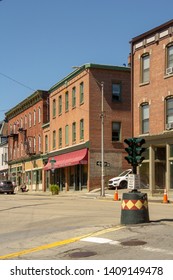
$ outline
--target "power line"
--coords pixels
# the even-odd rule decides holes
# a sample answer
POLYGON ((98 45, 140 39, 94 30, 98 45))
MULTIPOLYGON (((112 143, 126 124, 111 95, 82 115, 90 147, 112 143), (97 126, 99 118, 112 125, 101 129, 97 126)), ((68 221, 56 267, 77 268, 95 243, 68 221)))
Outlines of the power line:
POLYGON ((28 86, 23 83, 18 81, 13 78, 12 78, 9 76, 0 72, 0 75, 3 76, 8 79, 24 87, 33 91, 34 91, 36 90, 28 86))

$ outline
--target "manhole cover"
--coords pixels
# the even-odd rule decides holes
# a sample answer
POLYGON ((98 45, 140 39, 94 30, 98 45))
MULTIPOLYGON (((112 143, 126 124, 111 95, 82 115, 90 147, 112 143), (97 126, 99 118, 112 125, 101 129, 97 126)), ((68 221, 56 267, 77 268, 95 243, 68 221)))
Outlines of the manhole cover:
POLYGON ((121 242, 121 245, 126 246, 136 246, 145 245, 147 242, 135 239, 130 240, 121 242))
POLYGON ((75 252, 68 255, 72 258, 81 258, 93 256, 97 254, 96 252, 88 251, 83 252, 80 251, 76 252, 75 252))

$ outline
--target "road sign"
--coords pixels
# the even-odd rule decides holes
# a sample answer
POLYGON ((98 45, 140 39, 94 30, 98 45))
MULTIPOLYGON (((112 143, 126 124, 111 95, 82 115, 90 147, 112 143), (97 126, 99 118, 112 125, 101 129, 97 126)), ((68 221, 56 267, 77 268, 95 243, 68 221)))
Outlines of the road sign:
MULTIPOLYGON (((110 167, 110 163, 106 162, 104 162, 104 167, 110 167)), ((102 162, 100 161, 98 161, 97 160, 96 165, 101 166, 102 166, 102 162)))
POLYGON ((140 187, 140 175, 138 174, 129 174, 128 177, 128 189, 139 189, 140 187))

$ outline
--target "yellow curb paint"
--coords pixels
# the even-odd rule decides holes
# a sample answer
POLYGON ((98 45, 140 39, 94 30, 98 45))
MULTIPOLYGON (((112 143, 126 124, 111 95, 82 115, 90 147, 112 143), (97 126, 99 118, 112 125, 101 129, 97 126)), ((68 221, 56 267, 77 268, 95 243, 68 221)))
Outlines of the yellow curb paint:
POLYGON ((2 256, 0 256, 0 259, 6 260, 4 259, 10 259, 24 255, 37 252, 40 251, 52 248, 60 246, 65 245, 76 242, 84 238, 91 236, 97 236, 102 234, 119 230, 123 228, 125 228, 125 226, 119 226, 117 227, 109 228, 102 230, 99 231, 95 233, 85 234, 87 235, 80 236, 65 240, 55 242, 48 244, 42 245, 34 248, 28 249, 21 251, 9 254, 2 256))

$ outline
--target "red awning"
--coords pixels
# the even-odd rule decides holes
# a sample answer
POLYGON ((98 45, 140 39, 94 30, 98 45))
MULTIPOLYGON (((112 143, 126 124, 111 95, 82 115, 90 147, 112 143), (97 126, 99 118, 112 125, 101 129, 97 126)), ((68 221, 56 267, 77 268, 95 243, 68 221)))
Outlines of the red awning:
POLYGON ((55 160, 54 165, 54 169, 64 167, 76 165, 81 164, 87 164, 88 162, 88 151, 86 148, 84 149, 60 155, 49 158, 48 162, 44 168, 44 170, 48 170, 52 168, 51 163, 52 158, 55 160))

